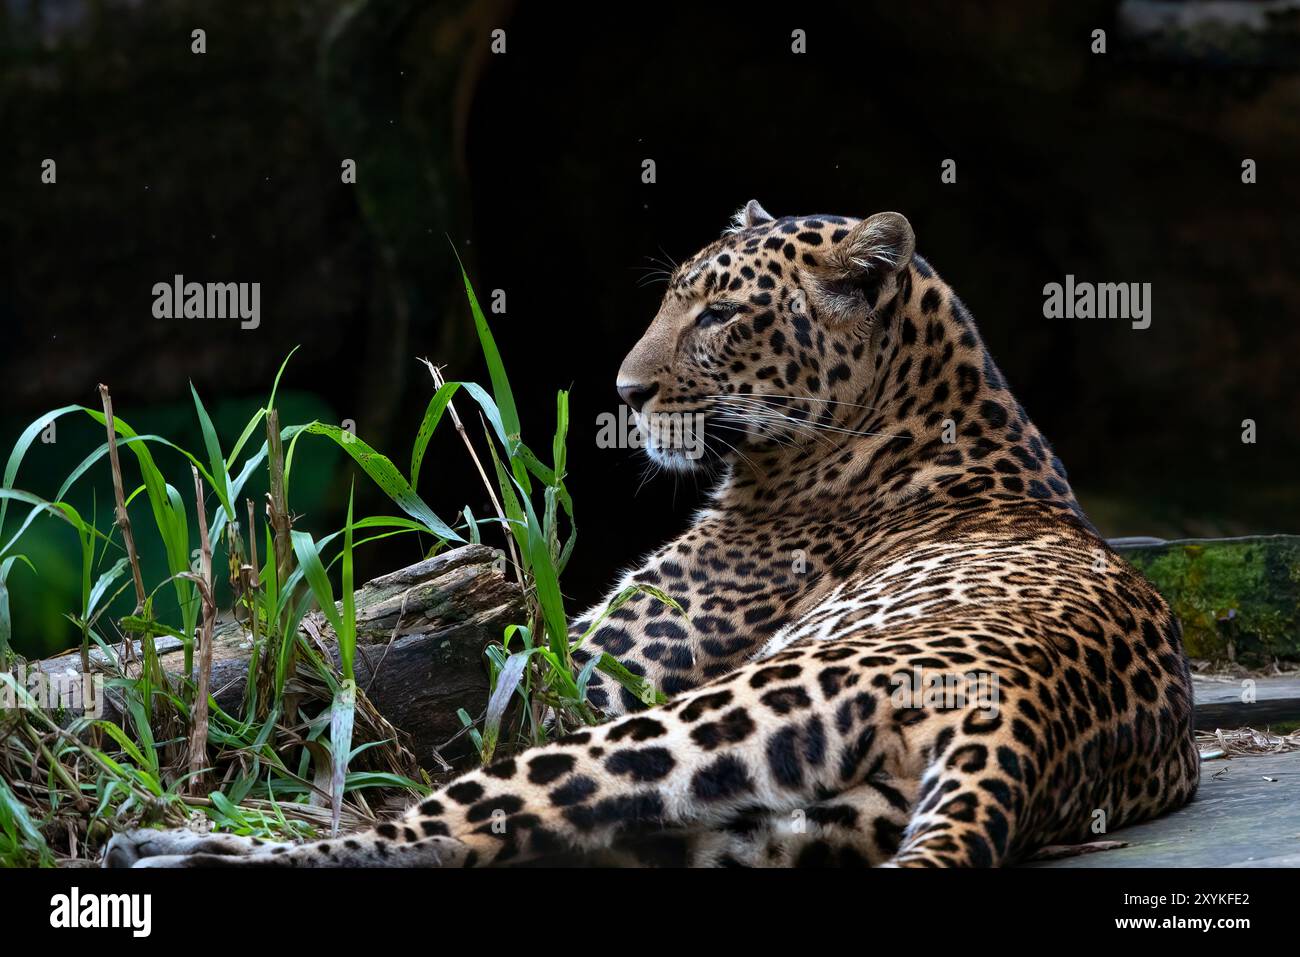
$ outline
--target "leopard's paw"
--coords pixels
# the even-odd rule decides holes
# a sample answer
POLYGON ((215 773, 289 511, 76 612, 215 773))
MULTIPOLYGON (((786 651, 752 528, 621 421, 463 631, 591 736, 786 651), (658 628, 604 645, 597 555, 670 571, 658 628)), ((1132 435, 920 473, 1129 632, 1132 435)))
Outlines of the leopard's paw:
POLYGON ((154 829, 140 829, 117 834, 109 841, 102 859, 102 867, 109 868, 175 866, 199 866, 224 863, 223 859, 268 853, 275 845, 255 839, 227 834, 203 834, 185 829, 158 830, 154 829))

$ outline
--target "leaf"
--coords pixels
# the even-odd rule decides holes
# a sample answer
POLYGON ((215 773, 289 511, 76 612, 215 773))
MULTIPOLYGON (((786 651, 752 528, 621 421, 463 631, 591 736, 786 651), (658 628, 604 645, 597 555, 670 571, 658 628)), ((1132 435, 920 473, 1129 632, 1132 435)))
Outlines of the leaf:
POLYGON ((97 579, 94 585, 89 592, 83 614, 87 622, 91 619, 100 600, 114 582, 126 572, 129 567, 129 562, 127 558, 121 558, 97 579))
POLYGON ((467 730, 472 743, 481 758, 483 748, 483 744, 481 735, 477 729, 473 727, 473 720, 463 707, 457 710, 457 715, 463 725, 467 730))
POLYGON ((527 548, 537 596, 549 634, 549 643, 552 650, 564 661, 568 658, 568 634, 562 594, 559 587, 558 577, 544 532, 543 526, 539 523, 531 502, 524 496, 523 502, 527 515, 527 548))
MULTIPOLYGON (((470 280, 454 246, 452 251, 456 256, 483 353, 488 369, 497 406, 500 410, 501 419, 508 439, 518 440, 521 430, 520 423, 513 395, 499 351, 485 317, 479 305, 470 280)), ((512 446, 507 442, 507 451, 512 446)))
POLYGON ((594 656, 589 659, 581 670, 576 681, 580 700, 586 701, 586 691, 592 674, 600 662, 600 656, 594 656))
POLYGON ((284 372, 293 356, 301 347, 300 344, 294 346, 283 361, 277 373, 273 382, 273 387, 269 396, 266 408, 268 411, 275 408, 275 401, 279 386, 284 372))
POLYGON ((412 487, 418 487, 418 481, 421 465, 428 445, 444 413, 454 394, 460 387, 460 382, 447 382, 437 390, 431 399, 422 420, 413 446, 410 473, 410 483, 412 487))
MULTIPOLYGON (((247 460, 239 474, 230 481, 230 493, 232 503, 236 502, 245 484, 265 460, 269 452, 268 444, 264 441, 259 452, 247 460)), ((209 534, 210 540, 214 541, 218 540, 227 520, 227 513, 223 510, 218 512, 214 520, 209 534)), ((282 434, 290 430, 282 430, 282 434)))
MULTIPOLYGON (((152 763, 146 758, 134 741, 115 723, 105 720, 97 720, 93 722, 93 726, 100 729, 113 739, 140 768, 145 769, 150 768, 152 763)), ((162 791, 158 791, 159 796, 162 791)))
MULTIPOLYGON (((182 614, 182 631, 187 635, 193 634, 198 612, 198 596, 193 584, 181 576, 188 570, 190 561, 187 518, 179 494, 167 484, 147 447, 149 443, 158 443, 179 453, 198 469, 209 485, 215 487, 213 478, 203 464, 189 452, 166 440, 155 436, 140 436, 120 417, 114 416, 114 431, 126 440, 122 445, 129 447, 137 460, 157 527, 165 546, 168 570, 173 580, 182 614), (138 438, 138 443, 129 441, 138 438)), ((83 412, 102 425, 107 421, 101 411, 80 407, 83 412)), ((186 639, 185 659, 187 670, 192 664, 192 639, 186 639)), ((218 521, 224 520, 224 510, 218 514, 218 521)))
POLYGON ((318 422, 314 422, 304 427, 302 431, 325 436, 333 440, 358 463, 361 467, 399 507, 424 524, 429 532, 445 540, 464 542, 463 538, 444 523, 420 497, 389 459, 376 451, 359 438, 337 427, 318 422))
POLYGON ((350 489, 342 558, 341 588, 342 592, 342 613, 341 618, 342 630, 337 634, 343 673, 346 679, 355 681, 354 668, 354 660, 356 644, 356 620, 354 586, 353 553, 353 495, 354 489, 350 489))
POLYGON ((510 700, 523 677, 531 652, 523 651, 511 655, 503 665, 489 700, 482 735, 482 741, 480 749, 481 759, 484 764, 490 762, 498 741, 501 722, 510 700))
MULTIPOLYGON (((37 436, 63 415, 77 410, 82 407, 75 405, 69 405, 54 410, 39 417, 28 426, 20 436, 11 452, 4 471, 2 488, 7 490, 13 488, 18 470, 25 455, 37 436)), ((2 530, 7 512, 8 502, 0 499, 0 530, 2 530)))
POLYGON ((49 514, 62 519, 71 525, 81 534, 92 534, 101 538, 105 537, 102 533, 85 523, 75 509, 70 505, 62 501, 49 502, 34 494, 14 489, 0 489, 0 503, 6 500, 20 501, 35 506, 18 531, 0 549, 0 556, 4 556, 14 545, 34 519, 41 514, 49 514))
MULTIPOLYGON (((293 549, 300 568, 311 590, 313 598, 337 635, 341 635, 345 632, 342 620, 335 604, 332 590, 324 567, 321 561, 317 544, 309 533, 293 529, 290 534, 293 549)), ((293 591, 289 587, 284 593, 289 594, 293 591)))
POLYGON ((150 724, 149 712, 139 695, 130 695, 127 700, 128 708, 136 734, 144 751, 144 760, 140 763, 156 777, 160 774, 158 759, 152 728, 150 724))
POLYGON ((275 377, 272 389, 266 405, 255 412, 233 449, 227 462, 227 470, 232 467, 243 447, 269 410, 275 408, 275 399, 282 376, 290 360, 300 347, 296 345, 288 354, 283 361, 275 377))
POLYGON ((0 830, 16 845, 34 851, 40 864, 44 866, 54 866, 54 858, 43 835, 31 819, 24 805, 10 788, 8 783, 0 778, 0 830))
POLYGON ((7 668, 10 654, 10 647, 12 635, 12 621, 8 585, 8 578, 15 562, 20 560, 35 572, 34 568, 26 557, 21 555, 11 555, 0 561, 0 669, 7 668))
POLYGON ((617 659, 607 653, 602 653, 598 660, 598 669, 611 677, 641 701, 648 706, 667 703, 668 699, 666 695, 654 688, 651 683, 627 670, 617 659))
POLYGON ((192 382, 190 386, 211 468, 211 483, 229 519, 234 521, 233 500, 230 478, 213 424, 192 382))
POLYGON ((356 683, 351 679, 345 679, 335 696, 330 715, 331 769, 330 787, 331 805, 331 836, 337 836, 341 812, 342 800, 346 779, 348 759, 351 751, 356 701, 356 683))
POLYGON ((506 471, 494 446, 489 440, 488 447, 498 481, 504 511, 506 515, 509 528, 520 549, 526 568, 531 570, 531 562, 529 557, 527 541, 527 516, 515 491, 514 484, 510 476, 506 471))
POLYGON ((244 829, 251 829, 252 825, 237 806, 225 795, 218 791, 214 791, 209 794, 209 798, 217 811, 228 820, 221 822, 228 826, 232 824, 237 828, 244 829))
POLYGON ((566 447, 569 422, 568 393, 562 390, 557 393, 557 422, 556 429, 553 439, 553 455, 554 469, 558 480, 564 476, 567 463, 567 451, 566 447))
POLYGON ((572 646, 575 650, 611 615, 620 609, 637 594, 645 594, 658 600, 682 615, 686 615, 684 609, 674 598, 658 587, 640 583, 635 583, 622 589, 606 606, 572 646))

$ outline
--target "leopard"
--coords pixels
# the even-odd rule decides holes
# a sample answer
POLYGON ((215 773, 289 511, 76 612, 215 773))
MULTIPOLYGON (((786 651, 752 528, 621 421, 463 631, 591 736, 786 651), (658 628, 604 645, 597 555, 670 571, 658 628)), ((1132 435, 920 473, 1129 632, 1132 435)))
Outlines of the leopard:
POLYGON ((660 469, 708 476, 711 490, 684 532, 650 554, 573 624, 576 662, 612 655, 639 683, 593 671, 587 698, 603 720, 456 776, 397 818, 358 833, 301 843, 145 829, 116 834, 104 854, 107 866, 423 867, 492 866, 994 867, 1019 863, 1048 845, 1079 843, 1181 807, 1194 797, 1199 777, 1190 676, 1177 619, 1157 591, 1107 544, 1076 500, 1063 465, 1010 390, 960 297, 916 251, 913 227, 903 214, 774 216, 750 200, 720 237, 670 271, 659 311, 619 368, 615 387, 644 437, 643 452, 660 469), (655 423, 701 422, 698 443, 655 423))

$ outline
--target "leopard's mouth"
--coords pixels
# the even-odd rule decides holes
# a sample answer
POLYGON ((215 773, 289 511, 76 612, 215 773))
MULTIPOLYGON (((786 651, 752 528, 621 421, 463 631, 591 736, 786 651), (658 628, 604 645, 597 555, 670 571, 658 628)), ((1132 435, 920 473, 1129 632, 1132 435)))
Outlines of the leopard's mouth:
POLYGON ((644 448, 647 456, 654 462, 661 467, 673 472, 689 473, 694 472, 702 468, 703 456, 692 457, 678 450, 657 448, 653 444, 647 443, 644 448))
POLYGON ((703 468, 711 452, 705 433, 704 413, 676 411, 637 412, 634 417, 641 445, 649 458, 661 467, 678 472, 691 472, 703 468))

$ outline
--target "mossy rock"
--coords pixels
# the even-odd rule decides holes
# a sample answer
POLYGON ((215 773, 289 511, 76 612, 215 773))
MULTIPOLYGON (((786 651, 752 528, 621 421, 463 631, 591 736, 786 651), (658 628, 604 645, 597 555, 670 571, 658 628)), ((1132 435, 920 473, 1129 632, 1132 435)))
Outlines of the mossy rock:
POLYGON ((1300 659, 1300 536, 1275 535, 1234 538, 1163 541, 1156 539, 1117 539, 1110 544, 1160 591, 1180 619, 1188 655, 1195 658, 1232 659, 1248 664, 1268 663, 1277 658, 1300 659))

